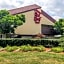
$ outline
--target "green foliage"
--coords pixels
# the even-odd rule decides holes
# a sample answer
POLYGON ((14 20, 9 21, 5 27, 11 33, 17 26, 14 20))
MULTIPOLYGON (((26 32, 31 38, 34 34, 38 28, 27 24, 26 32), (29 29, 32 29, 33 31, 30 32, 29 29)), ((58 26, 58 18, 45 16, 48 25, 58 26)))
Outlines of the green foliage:
POLYGON ((20 14, 16 15, 14 15, 8 14, 10 13, 6 10, 0 10, 0 32, 4 34, 10 33, 14 33, 14 28, 15 28, 20 25, 22 25, 25 21, 25 15, 20 14))
POLYGON ((19 47, 15 46, 10 47, 12 46, 8 46, 4 48, 6 49, 5 50, 9 52, 11 52, 17 50, 18 48, 19 47))
POLYGON ((4 47, 8 45, 13 46, 17 45, 18 46, 24 45, 28 45, 28 44, 32 46, 35 46, 42 45, 46 47, 51 47, 58 46, 58 45, 60 41, 58 40, 51 39, 53 40, 45 39, 38 39, 40 40, 36 39, 35 40, 33 39, 3 39, 1 40, 0 38, 0 46, 4 47))
POLYGON ((51 49, 51 51, 59 53, 59 52, 63 52, 64 51, 62 47, 55 47, 51 49))
MULTIPOLYGON (((19 18, 17 19, 23 20, 21 21, 25 22, 25 15, 21 14, 23 15, 20 14, 18 14, 15 16, 19 18)), ((20 25, 19 21, 18 24, 20 25)))
POLYGON ((21 50, 25 52, 30 51, 32 51, 32 47, 29 45, 23 45, 22 47, 21 45, 21 50))
POLYGON ((58 19, 60 20, 56 22, 54 26, 56 28, 57 32, 58 32, 62 35, 64 32, 64 19, 58 19))
POLYGON ((10 13, 6 10, 0 10, 0 19, 1 19, 5 16, 9 14, 10 13))
POLYGON ((64 37, 63 35, 60 39, 60 41, 59 46, 64 47, 64 37))
POLYGON ((40 45, 41 46, 35 46, 33 47, 33 51, 39 51, 40 52, 45 51, 45 47, 44 47, 40 45))
POLYGON ((21 49, 19 50, 25 52, 32 51, 36 51, 41 52, 45 50, 45 47, 41 46, 42 45, 38 46, 33 46, 27 45, 23 45, 21 46, 6 46, 4 49, 9 52, 12 52, 16 50, 21 49))

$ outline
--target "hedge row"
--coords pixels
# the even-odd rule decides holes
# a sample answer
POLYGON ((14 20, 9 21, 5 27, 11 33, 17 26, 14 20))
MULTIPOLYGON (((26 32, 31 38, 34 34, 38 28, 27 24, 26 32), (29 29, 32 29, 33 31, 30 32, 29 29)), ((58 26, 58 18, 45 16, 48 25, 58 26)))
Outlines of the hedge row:
POLYGON ((0 46, 5 47, 8 45, 13 46, 19 46, 24 45, 28 45, 28 44, 32 46, 42 45, 46 47, 54 47, 59 45, 59 41, 58 40, 54 40, 44 39, 38 39, 40 40, 36 39, 35 40, 33 39, 0 39, 0 46))

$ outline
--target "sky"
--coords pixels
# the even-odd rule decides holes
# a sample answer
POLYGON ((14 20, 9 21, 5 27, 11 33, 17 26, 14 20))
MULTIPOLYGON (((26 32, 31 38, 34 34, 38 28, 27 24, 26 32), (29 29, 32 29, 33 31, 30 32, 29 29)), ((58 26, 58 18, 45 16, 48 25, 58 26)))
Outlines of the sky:
POLYGON ((57 20, 61 18, 64 18, 64 0, 0 0, 0 10, 3 9, 7 9, 7 10, 16 8, 23 7, 29 5, 36 4, 42 7, 43 10, 55 19, 57 20))

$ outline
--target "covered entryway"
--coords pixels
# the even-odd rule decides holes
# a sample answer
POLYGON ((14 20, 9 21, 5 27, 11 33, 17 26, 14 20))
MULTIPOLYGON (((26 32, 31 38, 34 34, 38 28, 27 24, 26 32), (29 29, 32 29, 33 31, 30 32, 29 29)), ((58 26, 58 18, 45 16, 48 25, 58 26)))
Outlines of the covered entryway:
POLYGON ((53 35, 53 26, 51 25, 46 25, 42 24, 41 27, 41 33, 45 35, 53 35))

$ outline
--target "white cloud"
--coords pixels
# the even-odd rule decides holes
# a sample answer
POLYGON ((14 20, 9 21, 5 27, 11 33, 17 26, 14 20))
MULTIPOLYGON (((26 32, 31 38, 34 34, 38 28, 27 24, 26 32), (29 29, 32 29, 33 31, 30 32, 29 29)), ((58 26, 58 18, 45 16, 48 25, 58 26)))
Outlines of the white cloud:
MULTIPOLYGON (((20 6, 20 2, 19 4, 18 0, 1 0, 0 3, 0 9, 8 9, 15 8, 20 6)), ((24 2, 22 1, 21 1, 22 3, 24 2)), ((21 0, 19 0, 19 1, 20 1, 21 0)))

